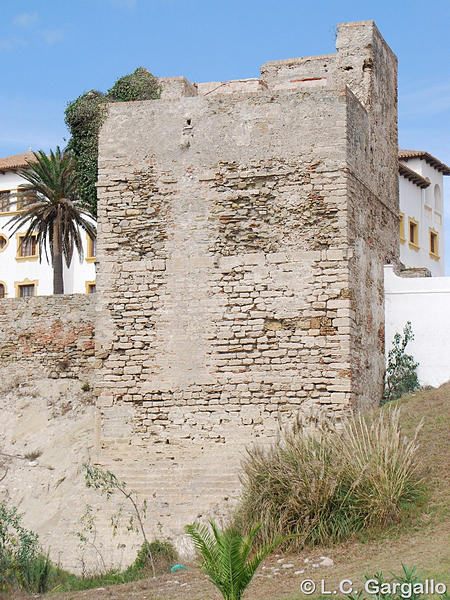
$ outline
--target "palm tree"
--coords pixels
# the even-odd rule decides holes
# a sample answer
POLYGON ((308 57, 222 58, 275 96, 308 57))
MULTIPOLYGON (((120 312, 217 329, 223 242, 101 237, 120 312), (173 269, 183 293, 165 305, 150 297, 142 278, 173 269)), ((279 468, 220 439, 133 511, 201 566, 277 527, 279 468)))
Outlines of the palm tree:
POLYGON ((13 231, 10 237, 25 225, 29 226, 21 243, 25 244, 36 234, 41 261, 43 248, 48 261, 48 248, 50 252, 53 271, 53 294, 64 294, 63 269, 63 256, 67 265, 70 266, 75 246, 82 261, 83 253, 80 228, 87 232, 93 240, 96 236, 96 227, 84 217, 92 217, 90 211, 81 203, 78 192, 78 184, 75 169, 75 161, 71 153, 67 149, 62 152, 58 146, 55 152, 51 151, 49 156, 41 150, 33 153, 35 160, 28 162, 28 168, 19 170, 20 176, 29 182, 20 186, 20 195, 27 197, 27 203, 22 211, 12 217, 8 223, 13 231))
POLYGON ((232 527, 221 531, 211 519, 210 524, 212 533, 207 525, 196 522, 185 527, 185 531, 192 539, 196 548, 202 559, 202 569, 208 575, 211 582, 218 588, 225 600, 241 600, 244 591, 252 579, 259 565, 270 553, 275 547, 287 539, 278 539, 271 543, 261 546, 256 550, 252 550, 256 536, 262 525, 258 525, 245 537, 232 527))

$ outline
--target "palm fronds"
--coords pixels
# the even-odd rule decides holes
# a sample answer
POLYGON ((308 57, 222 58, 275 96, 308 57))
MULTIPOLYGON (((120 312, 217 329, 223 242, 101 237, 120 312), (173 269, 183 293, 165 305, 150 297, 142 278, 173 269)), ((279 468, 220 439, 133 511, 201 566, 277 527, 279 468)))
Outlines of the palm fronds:
POLYGON ((37 233, 40 261, 44 253, 48 261, 50 256, 54 270, 62 271, 62 256, 69 268, 75 247, 82 261, 83 251, 80 230, 84 230, 91 238, 96 238, 96 228, 88 218, 92 216, 88 208, 82 204, 78 192, 78 184, 73 155, 68 151, 57 147, 55 152, 51 151, 48 155, 42 151, 34 152, 34 161, 29 163, 28 168, 19 170, 20 176, 28 182, 20 186, 19 191, 30 199, 24 209, 13 216, 8 223, 11 233, 10 237, 25 226, 27 227, 25 235, 22 239, 22 244, 37 233))
POLYGON ((208 576, 210 580, 219 590, 225 600, 240 600, 244 591, 251 581, 259 565, 282 540, 278 539, 255 550, 253 546, 261 525, 255 526, 247 536, 242 536, 236 529, 230 528, 220 530, 211 519, 208 526, 197 522, 186 526, 185 530, 192 539, 196 549, 202 558, 202 569, 208 576))

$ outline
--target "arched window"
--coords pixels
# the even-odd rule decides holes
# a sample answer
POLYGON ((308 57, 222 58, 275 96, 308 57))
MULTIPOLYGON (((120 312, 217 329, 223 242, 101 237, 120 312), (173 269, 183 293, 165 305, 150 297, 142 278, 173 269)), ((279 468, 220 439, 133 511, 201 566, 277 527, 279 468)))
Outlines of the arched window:
POLYGON ((0 298, 5 298, 6 296, 6 289, 4 284, 2 283, 0 283, 0 298))
POLYGON ((0 252, 2 252, 6 247, 8 243, 7 237, 2 234, 0 234, 0 252))
POLYGON ((434 209, 436 213, 442 214, 442 195, 440 187, 437 183, 434 187, 434 209))

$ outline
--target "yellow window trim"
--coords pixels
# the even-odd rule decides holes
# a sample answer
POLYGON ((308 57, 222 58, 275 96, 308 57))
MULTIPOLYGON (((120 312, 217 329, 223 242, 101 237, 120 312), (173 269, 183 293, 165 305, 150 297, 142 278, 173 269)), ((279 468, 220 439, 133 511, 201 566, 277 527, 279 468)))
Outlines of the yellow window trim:
POLYGON ((22 281, 16 281, 14 282, 15 292, 15 296, 16 298, 20 298, 20 287, 26 285, 26 286, 30 285, 34 285, 34 296, 38 295, 37 294, 37 291, 39 280, 30 280, 26 278, 22 281))
POLYGON ((5 282, 1 281, 0 282, 0 286, 1 284, 4 288, 4 298, 0 298, 1 299, 7 298, 7 287, 5 282))
POLYGON ((4 248, 0 248, 0 253, 4 251, 5 251, 9 244, 9 237, 3 234, 0 234, 0 238, 2 238, 6 240, 6 244, 2 247, 4 248))
POLYGON ((401 243, 405 243, 406 240, 405 235, 405 226, 404 228, 405 223, 404 218, 405 216, 403 212, 400 212, 399 215, 400 221, 399 221, 400 241, 401 243))
MULTIPOLYGON (((27 261, 37 261, 39 257, 38 254, 39 250, 38 249, 38 244, 36 239, 36 254, 29 256, 20 256, 20 249, 21 239, 25 237, 26 233, 16 233, 16 261, 22 262, 27 261)), ((37 238, 37 234, 32 234, 32 236, 37 238)))
POLYGON ((429 257, 437 261, 440 260, 439 249, 439 233, 434 229, 430 227, 429 228, 429 257), (432 236, 432 235, 436 235, 436 240, 437 252, 432 252, 431 242, 432 236))
POLYGON ((96 286, 96 282, 95 280, 93 281, 87 281, 85 282, 86 294, 90 294, 92 293, 90 288, 92 287, 90 286, 96 286))
POLYGON ((84 260, 89 263, 93 263, 96 261, 96 257, 93 253, 93 241, 90 235, 86 233, 87 247, 86 259, 84 260))
POLYGON ((420 251, 420 247, 418 244, 419 230, 418 232, 419 226, 419 222, 413 218, 412 217, 408 217, 408 244, 410 248, 416 251, 420 251), (412 240, 410 238, 411 225, 412 223, 415 227, 416 239, 412 240))
MULTIPOLYGON (((9 189, 4 189, 6 190, 0 190, 0 195, 6 194, 10 195, 13 190, 9 189)), ((5 211, 1 210, 0 213, 0 215, 7 215, 12 214, 12 211, 5 211)))
MULTIPOLYGON (((4 211, 0 211, 0 216, 8 216, 23 213, 26 211, 26 208, 17 209, 16 207, 16 210, 4 211)), ((13 193, 16 197, 16 202, 13 202, 11 206, 16 205, 17 208, 18 195, 20 190, 17 188, 18 189, 0 190, 0 194, 8 192, 9 194, 13 193)))

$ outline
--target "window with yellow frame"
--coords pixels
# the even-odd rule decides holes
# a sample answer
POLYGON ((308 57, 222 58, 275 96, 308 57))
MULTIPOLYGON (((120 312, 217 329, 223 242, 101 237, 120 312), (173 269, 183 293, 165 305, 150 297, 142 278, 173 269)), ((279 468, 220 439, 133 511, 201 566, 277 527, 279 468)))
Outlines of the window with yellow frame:
POLYGON ((8 244, 8 239, 4 234, 0 234, 0 253, 5 250, 8 244))
POLYGON ((431 228, 429 228, 429 256, 435 260, 439 260, 440 256, 439 255, 439 236, 438 232, 431 228))
POLYGON ((25 240, 26 234, 24 233, 17 233, 16 236, 16 261, 32 261, 38 259, 38 249, 37 234, 33 234, 26 239, 25 240))
POLYGON ((414 218, 410 217, 408 219, 408 231, 409 247, 417 251, 419 250, 419 223, 414 218))
POLYGON ((404 213, 400 212, 399 215, 399 231, 400 241, 401 243, 405 243, 406 239, 405 238, 405 218, 404 213))
POLYGON ((17 194, 16 211, 20 211, 25 210, 28 206, 36 201, 37 196, 35 192, 26 190, 22 190, 18 189, 17 194))
POLYGON ((15 289, 15 294, 16 298, 23 298, 35 296, 37 295, 38 280, 29 280, 27 277, 25 280, 18 282, 17 281, 14 283, 15 289))
POLYGON ((9 190, 2 190, 4 191, 0 191, 0 213, 7 213, 11 211, 11 191, 9 190))
POLYGON ((89 234, 86 234, 87 238, 87 243, 86 262, 92 263, 96 261, 96 238, 91 237, 89 234))
POLYGON ((5 214, 15 214, 24 211, 30 204, 34 203, 37 197, 36 193, 32 191, 23 190, 19 189, 9 190, 4 190, 0 191, 0 213, 5 214))
POLYGON ((94 281, 86 281, 85 286, 86 284, 86 293, 88 294, 92 294, 96 293, 96 282, 94 281))

